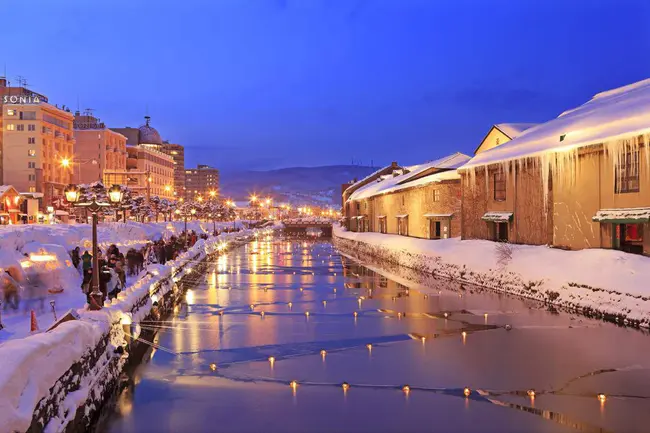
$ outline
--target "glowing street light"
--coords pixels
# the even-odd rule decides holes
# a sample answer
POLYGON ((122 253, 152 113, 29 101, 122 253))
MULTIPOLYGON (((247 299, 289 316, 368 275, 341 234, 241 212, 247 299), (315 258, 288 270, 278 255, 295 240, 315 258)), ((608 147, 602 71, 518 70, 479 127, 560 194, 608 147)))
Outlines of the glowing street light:
POLYGON ((103 294, 99 289, 99 253, 97 233, 98 215, 102 208, 110 206, 112 204, 116 205, 120 203, 122 199, 122 194, 121 189, 117 191, 120 187, 115 185, 109 189, 108 196, 111 204, 98 201, 96 195, 89 202, 83 203, 79 203, 80 193, 80 189, 77 185, 71 184, 64 189, 64 196, 67 202, 73 206, 86 208, 92 214, 92 261, 93 259, 92 269, 91 292, 89 296, 89 305, 90 309, 95 310, 101 309, 103 304, 103 294))
POLYGON ((68 168, 70 167, 71 163, 70 159, 66 158, 63 158, 61 161, 61 166, 64 168, 68 168))

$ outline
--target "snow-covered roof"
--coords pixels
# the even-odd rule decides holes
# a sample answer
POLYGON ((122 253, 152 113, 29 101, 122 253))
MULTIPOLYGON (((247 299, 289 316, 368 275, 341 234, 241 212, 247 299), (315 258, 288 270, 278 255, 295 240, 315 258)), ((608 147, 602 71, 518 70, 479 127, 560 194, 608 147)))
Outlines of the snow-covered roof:
POLYGON ((512 140, 502 145, 480 153, 462 168, 467 168, 538 155, 548 152, 558 152, 586 146, 634 136, 650 131, 650 78, 623 87, 599 93, 579 107, 566 111, 556 118, 528 129, 512 140))
POLYGON ((491 211, 484 214, 481 219, 488 222, 507 222, 511 220, 514 212, 498 211, 491 211))
POLYGON ((650 207, 643 207, 641 208, 629 208, 607 209, 603 209, 598 211, 592 220, 598 222, 628 221, 648 222, 650 219, 650 207))
POLYGON ((460 178, 455 169, 459 167, 468 161, 470 157, 461 153, 457 152, 453 154, 430 162, 409 167, 410 172, 393 177, 389 177, 385 179, 381 178, 360 188, 351 194, 349 200, 357 200, 369 198, 378 195, 397 191, 402 189, 425 185, 431 183, 460 178), (437 172, 435 170, 447 170, 437 172))
POLYGON ((453 215, 453 213, 442 213, 444 214, 436 213, 425 213, 423 216, 427 218, 451 218, 453 215))
POLYGON ((18 191, 11 185, 0 185, 0 196, 2 196, 6 194, 8 192, 12 190, 17 194, 18 194, 18 191))
POLYGON ((511 139, 515 138, 522 134, 526 130, 538 125, 537 123, 501 123, 493 125, 511 139))
MULTIPOLYGON (((350 190, 352 190, 361 185, 365 182, 377 176, 382 172, 389 169, 395 165, 393 164, 380 168, 374 172, 352 184, 345 189, 344 193, 350 190)), ((394 169, 398 169, 401 167, 395 166, 394 169)))

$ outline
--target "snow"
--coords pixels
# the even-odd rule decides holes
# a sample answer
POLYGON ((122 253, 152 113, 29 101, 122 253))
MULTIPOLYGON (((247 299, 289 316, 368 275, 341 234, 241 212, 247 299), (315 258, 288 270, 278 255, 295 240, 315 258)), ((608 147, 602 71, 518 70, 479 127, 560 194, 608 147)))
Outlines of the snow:
POLYGON ((467 168, 538 155, 547 152, 563 152, 580 147, 608 142, 625 138, 630 138, 650 132, 648 117, 650 110, 650 78, 630 85, 600 93, 584 104, 574 109, 566 111, 556 118, 526 130, 514 139, 502 145, 478 154, 462 168, 467 168))
POLYGON ((593 218, 593 221, 600 222, 609 222, 617 220, 635 220, 641 222, 646 222, 650 221, 650 208, 646 207, 640 208, 629 208, 607 209, 599 210, 593 218))
MULTIPOLYGON (((0 312, 5 329, 0 330, 0 346, 7 340, 24 337, 30 334, 30 319, 29 310, 34 308, 39 327, 44 330, 55 321, 49 301, 54 301, 57 314, 67 310, 81 308, 86 302, 85 295, 80 291, 81 275, 72 265, 69 252, 79 245, 82 255, 85 250, 92 252, 92 230, 89 224, 59 224, 55 225, 13 225, 0 227, 0 272, 13 268, 21 273, 21 277, 37 275, 44 286, 33 289, 37 292, 24 292, 31 286, 25 285, 20 294, 22 300, 18 311, 8 310, 0 312), (56 255, 55 261, 37 263, 28 261, 30 266, 24 270, 20 262, 27 261, 24 254, 42 253, 56 255), (46 289, 63 288, 61 293, 48 293, 46 289), (40 300, 32 301, 29 306, 26 298, 42 298, 42 309, 40 300)), ((154 240, 170 237, 184 231, 184 222, 139 223, 137 222, 99 224, 98 229, 99 248, 105 251, 108 246, 115 244, 125 253, 129 247, 139 248, 154 240)), ((196 221, 192 221, 188 223, 188 230, 194 230, 199 234, 212 232, 213 224, 196 221)), ((216 223, 219 230, 233 227, 232 222, 216 223)))
MULTIPOLYGON (((125 317, 136 322, 147 316, 151 309, 154 296, 161 296, 173 289, 174 282, 192 270, 191 263, 223 249, 227 242, 243 236, 254 234, 254 230, 224 234, 206 240, 199 240, 193 247, 165 265, 150 265, 145 275, 119 294, 117 299, 107 303, 101 311, 77 310, 81 320, 66 322, 49 331, 5 342, 0 347, 0 357, 2 364, 0 371, 0 432, 26 431, 31 422, 34 411, 41 399, 51 396, 50 390, 72 365, 95 348, 102 338, 106 336, 115 324, 120 324, 125 317), (161 285, 157 293, 153 294, 154 286, 183 266, 185 266, 174 278, 161 285), (131 314, 137 304, 148 296, 148 302, 131 314)), ((75 408, 99 388, 106 386, 107 380, 99 380, 100 375, 108 374, 106 367, 112 355, 113 346, 120 342, 113 341, 107 348, 106 356, 101 357, 103 363, 92 367, 92 376, 84 377, 79 390, 67 396, 62 389, 53 389, 52 394, 62 393, 63 407, 75 408)), ((63 412, 51 419, 45 430, 61 431, 74 413, 68 413, 68 419, 63 412)))
POLYGON ((371 183, 360 188, 350 195, 349 200, 358 200, 365 199, 382 194, 386 194, 407 188, 424 185, 445 180, 460 179, 455 169, 461 166, 471 159, 469 156, 457 152, 453 154, 440 159, 425 163, 408 167, 409 172, 396 176, 383 176, 379 178, 377 182, 371 183), (426 175, 428 171, 433 171, 435 170, 441 170, 441 172, 426 175))
POLYGON ((422 216, 426 217, 435 218, 451 218, 453 215, 453 213, 440 214, 432 213, 426 213, 422 216))
POLYGON ((354 183, 347 188, 344 192, 344 193, 348 191, 348 190, 352 190, 370 179, 371 179, 376 176, 383 171, 388 169, 393 166, 392 165, 388 165, 379 169, 360 180, 354 183))
POLYGON ((334 229, 335 243, 339 239, 351 241, 354 252, 364 248, 378 258, 392 261, 396 264, 456 279, 495 290, 547 301, 549 292, 558 292, 555 304, 578 310, 594 310, 609 314, 620 315, 628 320, 640 321, 640 326, 650 327, 650 287, 647 283, 650 279, 650 257, 625 253, 617 250, 601 249, 588 249, 577 251, 569 251, 540 246, 504 244, 483 240, 463 240, 456 238, 433 240, 421 239, 389 234, 349 232, 337 225, 334 229), (502 263, 502 256, 497 250, 505 246, 511 249, 512 257, 507 263, 502 263))
POLYGON ((495 222, 507 222, 513 217, 513 212, 491 211, 483 215, 482 220, 486 221, 495 222))
POLYGON ((494 126, 506 135, 511 139, 515 138, 522 134, 526 130, 538 125, 537 123, 501 123, 494 126))

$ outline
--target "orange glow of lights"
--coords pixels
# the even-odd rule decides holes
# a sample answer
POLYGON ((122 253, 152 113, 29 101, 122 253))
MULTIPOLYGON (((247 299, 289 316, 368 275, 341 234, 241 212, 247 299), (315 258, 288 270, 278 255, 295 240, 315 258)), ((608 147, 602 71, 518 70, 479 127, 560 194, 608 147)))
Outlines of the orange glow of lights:
POLYGON ((292 380, 289 385, 290 385, 290 386, 294 391, 296 390, 298 386, 298 382, 296 380, 292 380))
POLYGON ((470 396, 471 392, 470 388, 466 387, 465 387, 463 391, 464 396, 466 397, 470 396))
POLYGON ((604 403, 606 400, 606 395, 603 393, 599 393, 597 396, 599 401, 602 403, 604 403))
POLYGON ((406 394, 408 394, 410 391, 410 387, 409 385, 405 385, 402 387, 402 391, 406 394))
POLYGON ((310 316, 310 312, 308 311, 306 311, 305 314, 306 317, 309 317, 310 316))
POLYGON ((349 390, 350 386, 347 382, 343 382, 342 387, 343 391, 346 392, 349 390))
POLYGON ((211 363, 210 366, 209 366, 212 371, 216 371, 217 369, 217 365, 215 363, 211 363))
POLYGON ((527 392, 527 394, 531 399, 535 397, 535 391, 533 389, 529 389, 527 392))

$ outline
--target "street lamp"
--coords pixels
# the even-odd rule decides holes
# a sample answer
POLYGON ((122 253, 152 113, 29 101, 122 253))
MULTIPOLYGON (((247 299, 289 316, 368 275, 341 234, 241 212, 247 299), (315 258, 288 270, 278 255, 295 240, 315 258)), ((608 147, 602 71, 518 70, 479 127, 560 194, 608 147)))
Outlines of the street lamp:
POLYGON ((104 207, 112 205, 119 205, 123 195, 121 191, 115 191, 119 186, 115 185, 109 189, 108 196, 110 203, 98 202, 95 194, 89 202, 79 203, 80 193, 80 189, 77 185, 71 184, 65 188, 64 193, 65 198, 68 203, 73 206, 86 208, 92 213, 92 254, 93 264, 92 269, 91 292, 89 298, 89 308, 92 310, 98 310, 102 308, 103 300, 103 295, 99 288, 99 268, 98 245, 97 233, 98 213, 104 207))
POLYGON ((115 208, 115 221, 118 222, 118 212, 123 199, 123 193, 122 189, 120 185, 114 184, 108 191, 108 197, 110 202, 115 208))
POLYGON ((189 212, 185 209, 182 210, 178 209, 175 210, 175 215, 179 216, 183 215, 184 221, 185 245, 188 246, 188 241, 189 235, 188 237, 187 221, 188 217, 196 214, 196 209, 192 208, 189 212))

